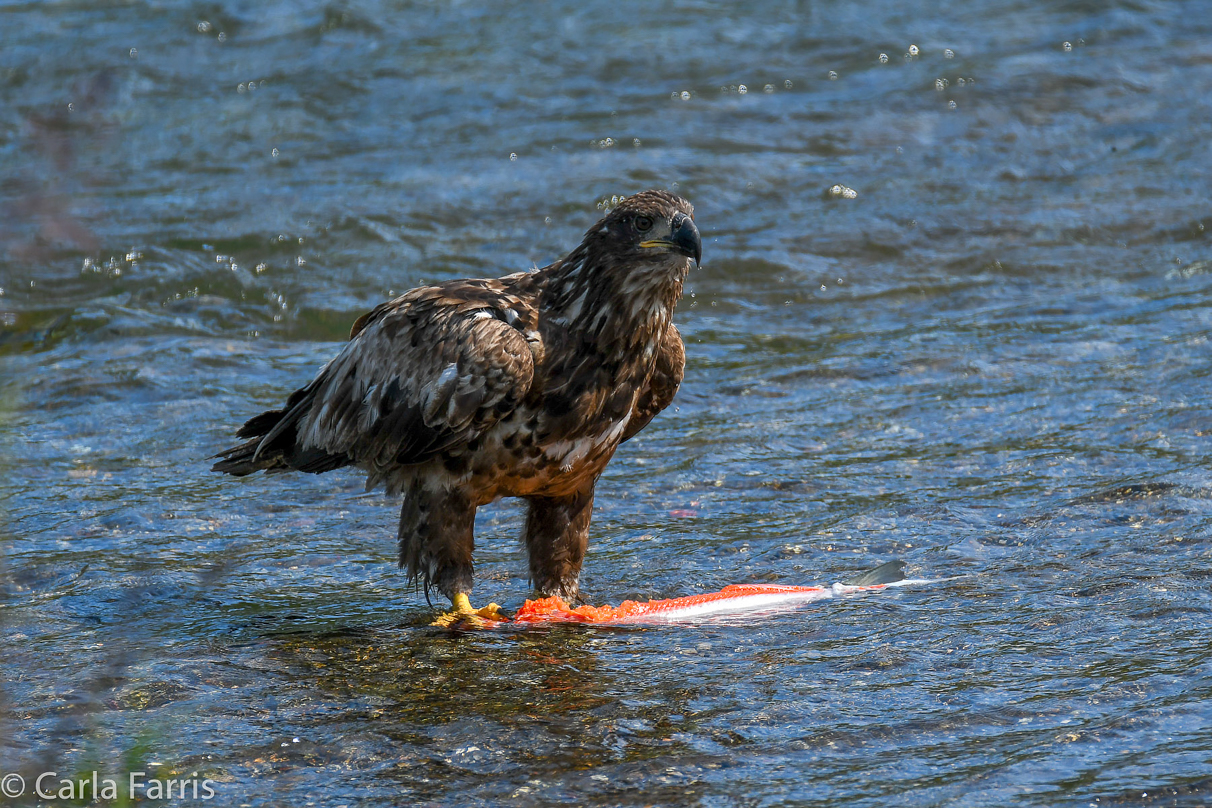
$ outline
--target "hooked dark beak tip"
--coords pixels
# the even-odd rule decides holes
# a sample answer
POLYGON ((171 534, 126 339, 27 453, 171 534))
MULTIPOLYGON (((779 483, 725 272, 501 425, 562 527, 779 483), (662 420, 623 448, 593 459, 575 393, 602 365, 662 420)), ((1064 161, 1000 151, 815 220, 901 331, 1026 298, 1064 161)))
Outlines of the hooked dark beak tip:
POLYGON ((696 266, 701 264, 702 247, 700 234, 693 221, 686 215, 677 223, 673 240, 683 254, 694 259, 696 266))

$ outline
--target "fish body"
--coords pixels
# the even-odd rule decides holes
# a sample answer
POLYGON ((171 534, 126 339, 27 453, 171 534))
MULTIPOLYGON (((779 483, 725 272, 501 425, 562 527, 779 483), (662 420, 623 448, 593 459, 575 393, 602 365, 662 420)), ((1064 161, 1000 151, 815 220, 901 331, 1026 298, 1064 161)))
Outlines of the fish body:
POLYGON ((772 584, 754 584, 730 585, 718 591, 683 597, 640 602, 627 600, 617 606, 571 606, 557 596, 527 601, 511 619, 514 624, 563 623, 581 623, 605 625, 694 623, 722 616, 768 613, 787 610, 810 602, 863 592, 876 591, 895 586, 931 583, 924 579, 901 579, 882 582, 850 584, 836 583, 829 586, 795 586, 772 584))

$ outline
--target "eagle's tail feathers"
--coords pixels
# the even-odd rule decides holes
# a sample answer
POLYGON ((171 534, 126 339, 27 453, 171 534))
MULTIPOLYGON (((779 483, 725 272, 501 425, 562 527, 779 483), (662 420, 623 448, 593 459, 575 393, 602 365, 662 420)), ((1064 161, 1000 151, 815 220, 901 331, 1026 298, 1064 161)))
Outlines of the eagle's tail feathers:
POLYGON ((237 437, 244 438, 262 437, 269 433, 279 422, 284 414, 284 410, 270 410, 253 417, 244 423, 237 431, 237 437))
POLYGON ((285 411, 271 411, 255 417, 245 424, 245 429, 257 421, 257 429, 268 427, 255 452, 254 459, 271 448, 276 444, 286 443, 293 444, 295 437, 295 427, 306 410, 312 403, 310 396, 301 396, 298 401, 294 401, 293 395, 287 405, 294 404, 285 411), (285 434, 286 441, 278 440, 285 434), (267 416, 274 416, 273 420, 267 416))
POLYGON ((311 403, 310 388, 304 388, 291 396, 284 410, 269 410, 250 419, 237 431, 237 437, 250 439, 213 457, 221 459, 211 469, 241 477, 262 470, 270 472, 295 470, 311 473, 322 473, 348 465, 353 461, 346 454, 332 454, 320 448, 299 446, 297 442, 297 424, 311 403))
POLYGON ((278 452, 268 455, 257 456, 257 449, 261 442, 261 438, 255 438, 244 443, 221 452, 209 459, 221 458, 212 467, 212 471, 226 473, 235 476, 245 476, 260 470, 282 469, 289 468, 282 454, 278 452))

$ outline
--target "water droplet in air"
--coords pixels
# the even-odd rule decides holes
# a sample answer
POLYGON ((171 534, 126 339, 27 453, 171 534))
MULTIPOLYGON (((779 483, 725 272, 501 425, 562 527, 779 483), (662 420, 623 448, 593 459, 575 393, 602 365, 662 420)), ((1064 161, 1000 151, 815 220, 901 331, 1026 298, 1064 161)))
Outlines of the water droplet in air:
POLYGON ((828 72, 828 79, 835 82, 838 78, 838 73, 832 70, 828 72))
POLYGON ((208 33, 212 28, 211 22, 203 20, 197 23, 196 28, 199 33, 208 33))
POLYGON ((1063 50, 1066 52, 1071 52, 1073 48, 1072 42, 1066 41, 1062 45, 1063 50))
POLYGON ((637 148, 641 147, 642 144, 641 139, 637 138, 633 138, 633 147, 637 148))
POLYGON ((280 154, 279 149, 275 148, 273 148, 271 152, 271 156, 275 158, 277 158, 280 154))
POLYGON ((132 47, 129 51, 129 57, 135 60, 138 56, 137 48, 132 47))
POLYGON ((789 90, 793 88, 793 84, 791 80, 785 80, 784 83, 784 87, 789 90))
POLYGON ((957 79, 957 85, 961 87, 965 86, 966 83, 964 78, 961 77, 957 79))
POLYGON ((68 103, 67 108, 69 112, 75 111, 74 110, 74 103, 68 103))
POLYGON ((917 45, 911 44, 908 50, 909 55, 916 57, 921 52, 917 45))
POLYGON ((947 85, 947 80, 943 78, 938 78, 935 82, 935 87, 936 91, 942 92, 946 89, 947 85))
POLYGON ((255 90, 257 86, 255 81, 248 81, 247 86, 248 90, 251 91, 255 90))
POLYGON ((515 153, 510 153, 509 158, 511 162, 516 162, 517 158, 517 154, 515 153))
POLYGON ((681 100, 685 101, 690 100, 692 94, 688 91, 682 91, 680 95, 681 100))
POLYGON ((763 92, 768 94, 773 93, 775 88, 772 84, 766 84, 763 89, 763 92))
POLYGON ((957 105, 955 101, 951 100, 948 104, 949 108, 953 110, 957 109, 957 105))
POLYGON ((886 64, 889 60, 888 54, 881 52, 878 57, 878 61, 882 64, 886 64))
POLYGON ((743 84, 738 86, 738 94, 747 94, 748 90, 747 86, 743 84))
POLYGON ((238 93, 242 94, 246 92, 246 85, 242 83, 237 86, 238 93))
POLYGON ((953 59, 955 56, 955 52, 949 48, 945 48, 944 51, 944 58, 949 59, 953 59))
POLYGON ((226 35, 224 32, 220 32, 217 37, 217 41, 221 43, 226 42, 226 35))

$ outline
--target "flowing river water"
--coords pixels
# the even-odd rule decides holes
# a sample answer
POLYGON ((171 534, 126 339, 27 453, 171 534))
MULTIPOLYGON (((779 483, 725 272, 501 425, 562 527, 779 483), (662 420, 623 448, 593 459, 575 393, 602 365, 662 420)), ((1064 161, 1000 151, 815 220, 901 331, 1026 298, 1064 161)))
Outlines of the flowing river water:
MULTIPOLYGON (((211 780, 212 805, 1204 806, 1212 802, 1212 239, 1212 10, 1206 2, 1142 0, 713 3, 250 2, 4 2, 0 13, 0 775, 20 774, 29 805, 36 775, 169 778, 211 780), (593 603, 693 594, 740 582, 832 583, 896 557, 938 584, 820 602, 789 614, 680 627, 558 628, 459 634, 428 627, 434 612, 394 566, 397 504, 350 472, 236 480, 209 473, 206 457, 232 443, 234 427, 308 380, 364 310, 417 284, 542 266, 572 248, 610 196, 668 187, 694 202, 705 251, 676 315, 689 358, 677 404, 621 449, 600 483, 582 589, 593 603)), ((476 597, 516 607, 528 595, 518 507, 508 501, 480 512, 476 597)))

